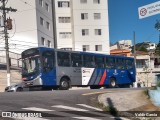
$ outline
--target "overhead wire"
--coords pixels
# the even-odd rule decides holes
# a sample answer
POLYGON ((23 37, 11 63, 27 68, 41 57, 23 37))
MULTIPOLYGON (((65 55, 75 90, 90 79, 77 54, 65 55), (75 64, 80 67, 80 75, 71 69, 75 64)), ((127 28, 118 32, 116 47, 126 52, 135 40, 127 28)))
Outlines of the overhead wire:
POLYGON ((45 16, 50 20, 52 21, 52 19, 51 19, 46 15, 43 13, 37 8, 25 1, 21 0, 18 0, 25 4, 30 6, 38 11, 45 16))

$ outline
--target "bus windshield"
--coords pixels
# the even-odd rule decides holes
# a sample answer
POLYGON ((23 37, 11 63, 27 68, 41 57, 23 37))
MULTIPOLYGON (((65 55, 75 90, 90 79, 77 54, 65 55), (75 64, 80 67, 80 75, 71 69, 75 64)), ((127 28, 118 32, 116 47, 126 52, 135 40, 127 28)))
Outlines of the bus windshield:
POLYGON ((22 67, 22 75, 29 76, 27 75, 31 75, 38 74, 40 70, 40 56, 37 55, 35 56, 28 57, 22 60, 23 61, 22 64, 23 62, 22 67))

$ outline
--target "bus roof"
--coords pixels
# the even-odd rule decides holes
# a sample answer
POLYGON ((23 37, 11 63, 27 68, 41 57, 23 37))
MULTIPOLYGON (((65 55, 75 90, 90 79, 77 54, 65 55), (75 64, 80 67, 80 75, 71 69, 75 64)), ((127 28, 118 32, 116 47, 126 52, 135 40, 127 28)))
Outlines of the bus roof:
POLYGON ((73 51, 67 50, 57 49, 45 47, 34 47, 36 48, 31 48, 26 50, 22 52, 22 54, 30 50, 35 49, 39 49, 40 51, 51 50, 57 51, 68 52, 75 53, 79 53, 83 55, 87 55, 85 54, 90 55, 104 56, 112 57, 117 58, 121 58, 134 59, 133 57, 129 57, 116 55, 112 55, 99 53, 88 52, 78 51, 73 51))

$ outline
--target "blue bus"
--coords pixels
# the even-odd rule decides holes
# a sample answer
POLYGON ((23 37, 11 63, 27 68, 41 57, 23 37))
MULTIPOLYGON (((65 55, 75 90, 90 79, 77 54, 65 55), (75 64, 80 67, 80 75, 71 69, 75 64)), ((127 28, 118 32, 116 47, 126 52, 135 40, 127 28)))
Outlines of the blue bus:
POLYGON ((134 59, 129 57, 119 56, 115 56, 103 54, 85 52, 75 51, 69 51, 50 48, 40 47, 36 47, 38 48, 34 48, 28 49, 22 52, 22 79, 25 85, 25 87, 40 87, 43 89, 56 89, 67 90, 73 86, 81 87, 85 87, 89 86, 92 89, 98 89, 102 87, 109 87, 113 88, 119 86, 119 87, 128 86, 126 87, 132 86, 135 81, 136 77, 136 71, 134 61, 134 59))

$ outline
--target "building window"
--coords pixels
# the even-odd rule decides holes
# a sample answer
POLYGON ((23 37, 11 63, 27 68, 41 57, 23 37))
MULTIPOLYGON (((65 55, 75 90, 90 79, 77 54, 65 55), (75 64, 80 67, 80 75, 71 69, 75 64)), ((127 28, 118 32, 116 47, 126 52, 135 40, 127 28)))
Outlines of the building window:
POLYGON ((71 22, 71 18, 69 17, 59 17, 59 23, 70 23, 71 22))
POLYGON ((101 19, 101 14, 99 13, 94 13, 94 19, 101 19))
POLYGON ((100 4, 100 0, 93 0, 93 3, 96 4, 100 4))
POLYGON ((44 24, 44 20, 41 16, 40 18, 40 23, 43 27, 44 24))
POLYGON ((50 29, 50 23, 48 22, 46 22, 46 26, 49 31, 50 29))
POLYGON ((70 2, 68 1, 58 1, 58 7, 61 7, 66 8, 70 7, 70 2))
POLYGON ((59 49, 70 51, 72 51, 72 48, 61 48, 59 49))
POLYGON ((51 48, 51 41, 48 40, 48 47, 51 48))
POLYGON ((95 51, 102 51, 102 45, 95 45, 95 51))
POLYGON ((43 7, 43 0, 39 0, 39 5, 43 7))
POLYGON ((82 36, 90 35, 89 34, 89 29, 82 29, 82 36))
POLYGON ((100 29, 95 29, 95 35, 101 35, 102 34, 102 30, 100 29))
POLYGON ((46 2, 45 4, 45 8, 49 13, 49 6, 46 2))
POLYGON ((44 47, 45 45, 45 38, 41 37, 41 43, 44 47))
POLYGON ((71 32, 60 32, 59 34, 59 38, 64 39, 70 39, 71 37, 71 32))
POLYGON ((89 51, 89 45, 83 45, 82 47, 83 51, 89 51))
POLYGON ((87 3, 87 0, 80 0, 80 3, 85 4, 87 3))
POLYGON ((83 20, 88 19, 88 13, 81 13, 81 19, 83 20))

